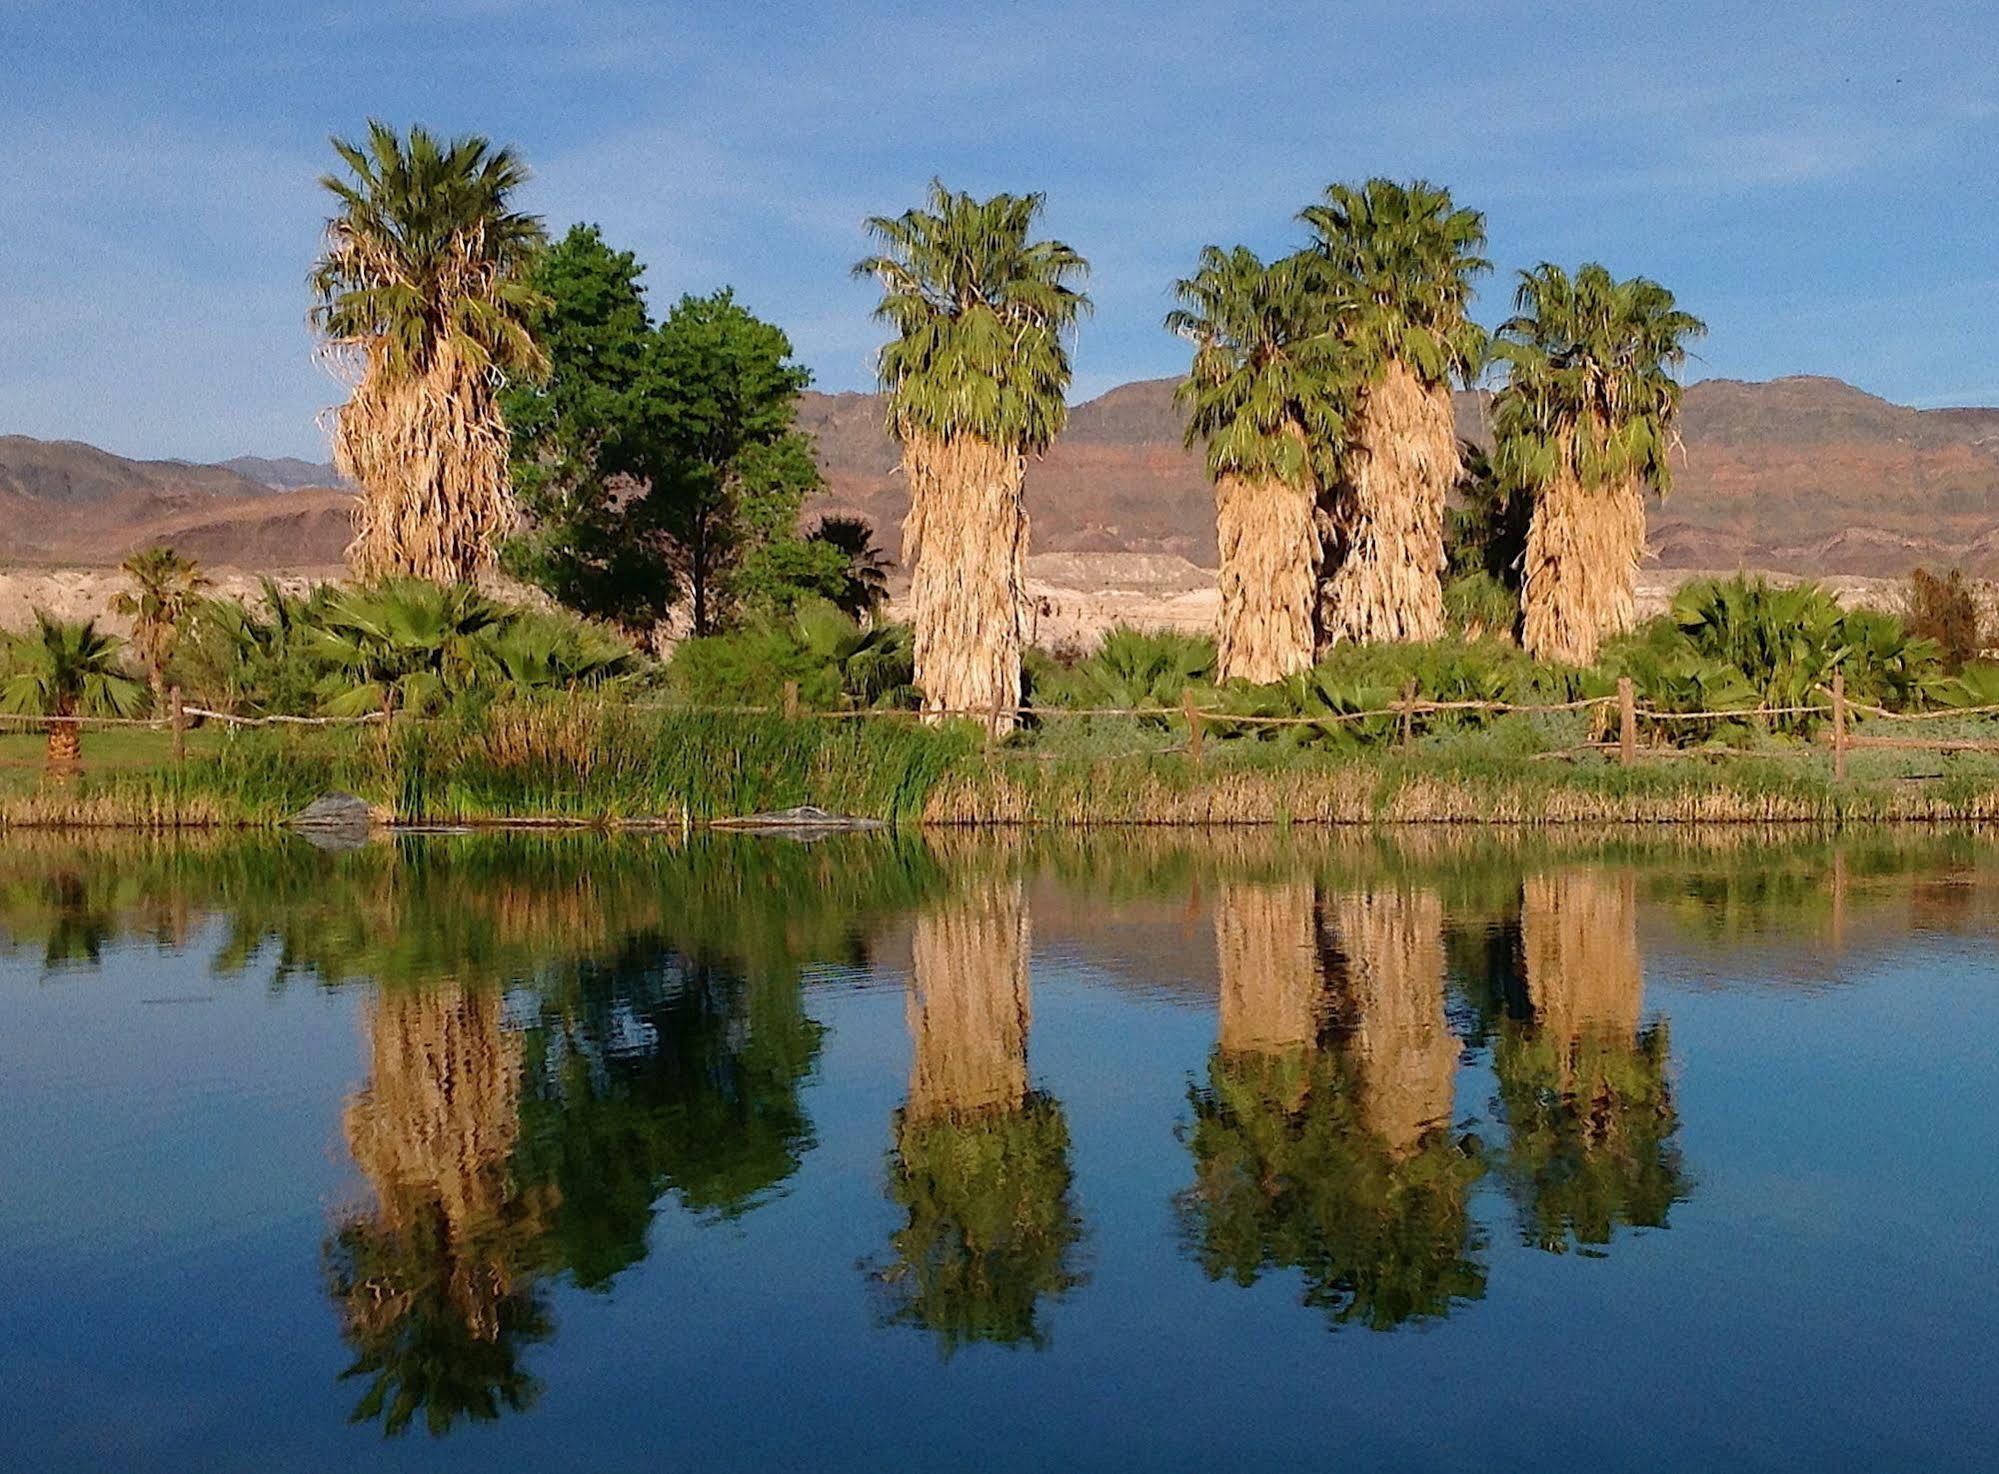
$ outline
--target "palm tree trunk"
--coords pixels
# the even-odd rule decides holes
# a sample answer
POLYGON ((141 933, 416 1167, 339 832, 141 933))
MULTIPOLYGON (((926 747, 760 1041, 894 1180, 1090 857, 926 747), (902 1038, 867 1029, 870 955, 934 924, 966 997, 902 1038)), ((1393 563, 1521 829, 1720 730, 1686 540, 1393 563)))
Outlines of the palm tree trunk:
POLYGON ((1028 521, 1023 500, 1024 464, 1021 457, 974 436, 947 440, 912 434, 904 439, 903 467, 910 486, 910 509, 904 525, 905 556, 912 565, 911 601, 915 675, 927 712, 1001 713, 994 723, 996 732, 1011 731, 1020 701, 1028 521))
POLYGON ((1296 487, 1275 479, 1257 481, 1224 474, 1215 485, 1218 541, 1220 546, 1218 650, 1217 673, 1221 680, 1239 679, 1266 685, 1309 667, 1316 657, 1315 621, 1321 549, 1314 513, 1317 489, 1310 483, 1296 487))
POLYGON ((443 583, 474 580, 493 566, 499 541, 514 527, 517 513, 508 475, 509 444, 492 385, 484 373, 467 369, 446 349, 428 373, 413 381, 395 382, 375 363, 337 415, 333 438, 336 466, 360 488, 354 511, 355 538, 348 548, 349 563, 360 580, 407 576, 443 583))
POLYGON ((1362 1114, 1370 1130, 1398 1155, 1413 1151, 1427 1132, 1452 1119, 1454 1083, 1460 1048, 1446 1021, 1442 905, 1435 891, 1389 889, 1340 896, 1331 906, 1339 952, 1344 961, 1340 1002, 1359 1078, 1362 1114))
POLYGON ((1445 563, 1442 528, 1445 500, 1461 473, 1461 458, 1448 387, 1426 388, 1405 365, 1392 361, 1381 381, 1369 387, 1360 406, 1351 467, 1326 506, 1336 539, 1328 549, 1327 573, 1320 590, 1320 635, 1325 643, 1421 642, 1439 638, 1445 629, 1441 578, 1445 563))
POLYGON ((67 776, 75 771, 80 764, 82 750, 80 725, 74 718, 60 717, 50 720, 47 730, 46 761, 48 770, 58 776, 67 776))
POLYGON ((1316 1044, 1325 1013, 1324 981, 1317 944, 1317 886, 1310 881, 1281 884, 1223 882, 1215 894, 1214 927, 1220 993, 1218 1046, 1226 1054, 1276 1054, 1308 1049, 1316 1044))
POLYGON ((979 880, 970 893, 917 916, 914 925, 912 979, 905 1006, 912 1043, 912 1067, 906 1115, 912 1121, 993 1110, 1016 1111, 1026 1101, 1028 1085, 1026 1047, 1030 1016, 1028 973, 1029 922, 1022 882, 1017 876, 979 880))
POLYGON ((1522 644, 1535 659, 1583 666, 1595 662, 1602 637, 1631 629, 1635 619, 1635 578, 1645 539, 1645 513, 1641 490, 1633 480, 1591 489, 1565 470, 1536 494, 1525 552, 1522 644))

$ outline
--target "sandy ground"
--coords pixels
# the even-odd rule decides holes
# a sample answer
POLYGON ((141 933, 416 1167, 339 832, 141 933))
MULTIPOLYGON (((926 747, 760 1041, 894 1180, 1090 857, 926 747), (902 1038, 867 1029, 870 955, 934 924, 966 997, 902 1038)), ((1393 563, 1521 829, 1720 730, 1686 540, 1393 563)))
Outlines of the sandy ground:
MULTIPOLYGON (((1211 632, 1218 605, 1213 570, 1167 555, 1051 553, 1028 559, 1031 638, 1048 649, 1091 648, 1106 630, 1119 625, 1211 632)), ((33 609, 40 606, 65 619, 96 618, 114 632, 127 633, 126 621, 110 613, 110 601, 127 586, 114 568, 57 568, 0 569, 0 629, 21 629, 32 623, 33 609)), ((1836 576, 1823 580, 1847 603, 1899 607, 1899 581, 1836 576)), ((1663 610, 1676 587, 1698 574, 1691 570, 1648 569, 1639 574, 1639 611, 1646 616, 1663 610)), ((261 575, 249 570, 211 569, 216 593, 255 600, 259 595, 261 575)), ((342 575, 342 569, 292 569, 272 575, 290 591, 342 575)), ((1793 576, 1769 575, 1775 583, 1796 582, 1793 576)), ((899 598, 891 598, 891 613, 899 613, 899 598)))

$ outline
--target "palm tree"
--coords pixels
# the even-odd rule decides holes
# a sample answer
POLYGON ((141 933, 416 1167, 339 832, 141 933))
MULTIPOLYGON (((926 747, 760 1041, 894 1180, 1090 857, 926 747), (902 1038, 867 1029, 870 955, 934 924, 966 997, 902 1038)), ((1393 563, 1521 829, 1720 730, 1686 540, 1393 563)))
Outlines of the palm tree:
POLYGON ((143 688, 120 669, 119 656, 123 641, 97 630, 94 621, 67 622, 37 608, 33 633, 11 636, 4 664, 0 664, 0 711, 47 717, 47 767, 57 775, 71 772, 81 760, 80 716, 126 717, 139 711, 143 688))
POLYGON ((844 586, 834 601, 843 611, 856 618, 873 616, 887 600, 887 578, 894 561, 873 541, 873 528, 867 520, 856 516, 826 515, 808 537, 808 541, 823 543, 845 558, 843 573, 844 586))
POLYGON ((1330 458, 1338 465, 1326 511, 1333 532, 1321 594, 1321 638, 1326 642, 1427 641, 1444 633, 1442 518, 1447 495, 1460 476, 1460 452, 1451 403, 1452 381, 1468 382, 1483 363, 1486 334, 1467 316, 1472 277, 1487 269, 1483 215, 1454 205, 1448 190, 1420 181, 1406 184, 1375 178, 1360 186, 1334 185, 1300 217, 1316 234, 1315 250, 1330 271, 1330 288, 1352 302, 1346 333, 1359 357, 1361 386, 1350 431, 1330 458))
POLYGON ((318 694, 328 715, 347 716, 431 709, 474 684, 480 674, 494 666, 491 639, 505 619, 505 610, 466 583, 443 586, 405 578, 337 595, 326 607, 319 637, 321 655, 334 667, 319 684, 318 694))
POLYGON ((145 667, 156 713, 165 705, 165 670, 179 643, 184 629, 210 581, 194 559, 184 557, 168 547, 152 547, 131 554, 119 568, 132 581, 133 589, 116 595, 111 604, 112 612, 133 620, 133 645, 145 667))
POLYGON ((1630 628, 1634 614, 1634 577, 1644 541, 1644 487, 1670 490, 1669 454, 1682 391, 1672 371, 1685 361, 1688 342, 1706 331, 1702 321, 1678 309, 1671 291, 1643 277, 1617 282, 1602 265, 1587 263, 1572 278, 1558 266, 1545 263, 1521 274, 1513 317, 1501 327, 1497 355, 1509 365, 1509 380, 1494 402, 1495 466, 1504 480, 1533 499, 1523 583, 1523 645, 1536 658, 1581 665, 1594 661, 1602 635, 1630 628))
POLYGON ((332 140, 352 178, 325 176, 321 183, 340 202, 310 280, 317 301, 311 316, 329 355, 355 381, 352 396, 336 415, 333 438, 336 463, 361 489, 349 559, 359 577, 409 575, 441 582, 469 579, 489 567, 515 513, 508 477, 509 440, 495 398, 505 380, 545 372, 548 361, 530 331, 546 300, 526 283, 526 267, 545 236, 539 219, 513 210, 510 198, 529 176, 514 153, 477 136, 444 141, 419 126, 404 139, 380 121, 370 121, 364 144, 332 140))
POLYGON ((1175 283, 1183 307, 1167 316, 1166 327, 1197 345, 1192 370, 1175 395, 1187 411, 1187 444, 1206 440, 1208 470, 1215 483, 1221 597, 1217 670, 1219 677, 1269 684, 1310 666, 1317 655, 1318 583, 1323 551, 1315 514, 1320 488, 1310 447, 1336 440, 1341 426, 1340 384, 1347 354, 1335 331, 1340 312, 1311 260, 1293 256, 1266 265, 1245 246, 1227 252, 1209 245, 1194 276, 1175 283))
POLYGON ((875 277, 884 290, 875 314, 896 332, 878 360, 889 428, 900 444, 912 504, 904 527, 904 555, 911 564, 916 679, 930 712, 996 712, 995 729, 1009 731, 1020 700, 1027 520, 1022 498, 1025 459, 1048 446, 1065 423, 1070 364, 1064 339, 1090 304, 1069 282, 1087 273, 1087 262, 1065 243, 1030 239, 1044 196, 1000 194, 981 202, 933 181, 925 208, 866 222, 884 252, 858 263, 855 274, 875 277))

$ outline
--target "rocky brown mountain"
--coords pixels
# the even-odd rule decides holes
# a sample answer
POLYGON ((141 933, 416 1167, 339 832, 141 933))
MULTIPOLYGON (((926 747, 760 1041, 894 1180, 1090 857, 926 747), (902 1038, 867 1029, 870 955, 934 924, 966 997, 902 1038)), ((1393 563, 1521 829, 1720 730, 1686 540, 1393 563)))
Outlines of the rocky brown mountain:
MULTIPOLYGON (((1688 389, 1674 494, 1652 510, 1650 540, 1658 566, 1893 577, 1920 563, 1999 575, 1999 409, 1919 410, 1897 406, 1836 380, 1801 376, 1758 384, 1711 379, 1688 389)), ((84 445, 0 436, 0 559, 107 564, 144 543, 168 539, 212 564, 258 568, 336 565, 347 540, 347 494, 335 487, 284 490, 331 468, 245 457, 224 467, 126 460, 84 445)), ((1199 454, 1184 447, 1170 379, 1127 384, 1074 408, 1062 440, 1031 467, 1026 485, 1037 553, 1163 555, 1209 566, 1215 557, 1211 494, 1199 454)), ((876 395, 805 395, 800 423, 816 437, 828 485, 814 509, 864 515, 887 546, 897 547, 906 500, 876 395)), ((1459 431, 1475 441, 1486 438, 1484 395, 1459 396, 1459 431)))

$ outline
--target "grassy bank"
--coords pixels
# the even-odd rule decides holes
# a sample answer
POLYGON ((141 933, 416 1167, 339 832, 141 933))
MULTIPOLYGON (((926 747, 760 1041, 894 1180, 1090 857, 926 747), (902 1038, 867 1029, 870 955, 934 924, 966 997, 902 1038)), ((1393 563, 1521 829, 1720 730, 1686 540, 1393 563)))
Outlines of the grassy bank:
POLYGON ((185 761, 174 762, 166 735, 136 728, 89 735, 82 774, 62 782, 42 775, 38 736, 0 736, 0 825, 274 826, 327 790, 351 791, 402 822, 694 823, 805 803, 909 826, 974 824, 1501 823, 1972 821, 1999 819, 1999 759, 1989 754, 1855 752, 1848 780, 1836 783, 1824 752, 1772 743, 1758 755, 1650 754, 1628 769, 1601 755, 1553 756, 1573 733, 1535 722, 1422 738, 1409 746, 1327 751, 1256 742, 1211 742, 1197 759, 1171 731, 1130 722, 1067 722, 993 746, 967 725, 930 730, 905 721, 800 719, 674 712, 595 699, 493 708, 474 717, 396 727, 195 732, 185 761))

